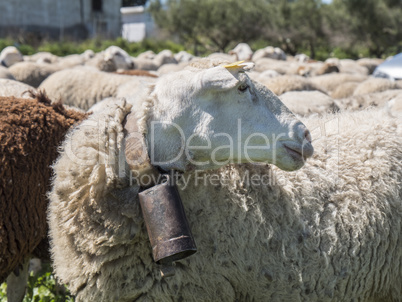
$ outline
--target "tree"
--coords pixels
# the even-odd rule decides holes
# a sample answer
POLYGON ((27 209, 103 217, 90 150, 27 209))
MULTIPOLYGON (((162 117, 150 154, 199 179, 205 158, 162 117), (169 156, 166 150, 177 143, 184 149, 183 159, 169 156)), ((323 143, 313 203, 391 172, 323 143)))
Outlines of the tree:
POLYGON ((275 30, 268 36, 272 39, 277 39, 286 52, 294 55, 302 49, 310 49, 310 58, 315 58, 317 45, 324 44, 327 39, 327 35, 323 28, 322 5, 321 0, 296 0, 292 1, 286 0, 278 0, 274 1, 270 1, 271 9, 275 11, 276 18, 275 21, 275 30))
POLYGON ((150 11, 157 25, 180 37, 185 42, 193 43, 194 45, 201 44, 212 47, 218 50, 223 51, 227 50, 230 44, 242 42, 249 42, 258 38, 263 34, 265 26, 270 26, 270 21, 269 1, 265 0, 250 0, 246 2, 240 0, 169 0, 165 9, 159 0, 151 1, 150 11))
MULTIPOLYGON (((341 10, 345 13, 334 24, 347 24, 350 34, 353 38, 353 43, 368 48, 370 55, 381 57, 388 49, 399 45, 402 38, 402 1, 398 0, 334 0, 333 5, 333 9, 341 10)), ((335 26, 333 30, 341 30, 335 26)))

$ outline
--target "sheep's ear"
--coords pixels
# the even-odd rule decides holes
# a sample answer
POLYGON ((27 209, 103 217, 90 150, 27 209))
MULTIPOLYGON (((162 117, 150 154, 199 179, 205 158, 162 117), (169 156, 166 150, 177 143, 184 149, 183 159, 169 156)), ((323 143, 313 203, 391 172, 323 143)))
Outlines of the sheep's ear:
POLYGON ((203 89, 222 90, 228 90, 233 88, 237 86, 239 82, 238 78, 226 68, 222 66, 218 66, 205 70, 201 75, 201 85, 203 89))

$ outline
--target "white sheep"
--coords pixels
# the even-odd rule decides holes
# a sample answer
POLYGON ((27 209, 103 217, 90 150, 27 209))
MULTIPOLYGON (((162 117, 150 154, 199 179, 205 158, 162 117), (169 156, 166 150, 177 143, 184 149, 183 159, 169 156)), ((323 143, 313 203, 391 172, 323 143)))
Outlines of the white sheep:
POLYGON ((9 68, 3 67, 5 66, 0 66, 0 79, 8 79, 15 80, 14 76, 12 75, 8 69, 9 68))
POLYGON ((272 90, 275 94, 280 95, 286 92, 291 91, 306 91, 317 90, 326 93, 325 90, 311 82, 310 79, 301 76, 293 75, 282 75, 277 77, 267 78, 260 78, 262 84, 264 84, 268 89, 272 90))
POLYGON ((277 60, 285 60, 288 58, 287 57, 284 51, 281 49, 277 47, 269 46, 265 47, 265 48, 255 51, 252 57, 252 61, 256 62, 258 60, 262 58, 269 58, 277 60))
POLYGON ((44 89, 52 100, 62 100, 64 104, 80 108, 80 109, 87 110, 93 105, 104 98, 116 96, 118 88, 121 85, 128 82, 139 81, 150 81, 151 78, 138 76, 139 77, 133 77, 128 75, 110 74, 112 73, 103 72, 91 67, 85 66, 62 70, 53 74, 43 81, 39 88, 40 89, 44 89))
POLYGON ((25 94, 25 92, 31 91, 35 93, 35 88, 26 84, 20 82, 15 80, 7 79, 0 79, 0 96, 5 97, 7 96, 12 97, 10 96, 21 98, 30 98, 29 94, 25 94))
POLYGON ((216 52, 211 54, 210 54, 205 58, 208 58, 210 60, 219 60, 227 62, 235 62, 236 60, 236 56, 233 54, 228 54, 220 52, 216 52))
POLYGON ((353 93, 354 96, 359 95, 371 93, 375 92, 379 92, 392 89, 402 89, 402 82, 399 82, 384 78, 379 78, 371 77, 366 80, 365 81, 360 83, 356 88, 353 93))
POLYGON ((330 58, 325 61, 325 62, 339 66, 339 71, 342 73, 356 74, 363 75, 368 75, 369 73, 369 69, 365 66, 360 64, 356 61, 351 59, 344 59, 330 58))
POLYGON ((144 52, 139 54, 137 57, 139 59, 154 59, 155 55, 156 56, 155 52, 151 50, 148 50, 144 52))
POLYGON ((170 50, 163 50, 152 58, 147 58, 145 55, 137 58, 132 58, 133 63, 134 61, 135 67, 136 69, 147 70, 156 70, 160 67, 165 64, 177 64, 177 62, 173 54, 170 50))
POLYGON ((402 116, 402 93, 399 94, 399 95, 387 102, 387 109, 390 114, 394 116, 394 115, 398 115, 402 116))
POLYGON ((328 113, 334 113, 340 110, 339 108, 331 97, 326 94, 319 91, 290 91, 280 95, 281 101, 294 113, 300 116, 307 116, 313 114, 318 114, 322 115, 328 113))
POLYGON ((271 58, 262 58, 254 61, 256 65, 255 71, 262 72, 266 70, 274 70, 281 74, 296 74, 295 70, 300 66, 300 64, 296 62, 292 62, 280 60, 276 60, 271 58))
POLYGON ((311 77, 309 80, 320 88, 329 92, 331 92, 337 88, 337 87, 343 83, 348 82, 361 82, 365 81, 368 77, 369 76, 357 74, 339 73, 329 73, 331 74, 326 74, 318 76, 311 77))
MULTIPOLYGON (((135 65, 132 59, 127 52, 119 47, 115 46, 111 46, 103 51, 95 55, 87 61, 86 61, 85 65, 98 68, 98 70, 111 72, 120 69, 134 69, 135 65)), ((82 58, 84 59, 84 55, 82 58)))
POLYGON ((358 59, 356 62, 360 65, 367 68, 370 75, 371 74, 372 74, 377 66, 384 62, 384 60, 383 59, 375 58, 360 58, 362 59, 358 59))
POLYGON ((229 51, 228 55, 234 55, 236 56, 236 60, 241 61, 247 61, 251 60, 253 56, 253 52, 250 46, 246 43, 239 43, 236 47, 229 51))
POLYGON ((315 153, 299 171, 289 173, 279 169, 294 170, 301 167, 302 140, 310 157, 309 135, 305 128, 270 91, 258 84, 250 82, 238 68, 215 67, 207 70, 186 70, 160 78, 142 101, 132 108, 122 100, 108 110, 90 117, 68 135, 54 169, 53 189, 50 193, 49 216, 51 247, 56 275, 76 294, 76 301, 339 301, 370 300, 397 301, 402 295, 402 251, 401 196, 402 158, 401 121, 380 110, 365 111, 307 119, 306 123, 323 126, 313 130, 315 153), (184 172, 178 186, 198 249, 196 254, 172 265, 175 275, 163 278, 160 273, 165 267, 154 262, 136 195, 139 188, 131 184, 128 175, 129 165, 125 162, 123 121, 130 111, 137 117, 139 128, 154 151, 153 160, 159 162, 162 169, 176 169, 184 172), (245 160, 243 151, 231 153, 228 147, 233 137, 235 146, 245 147, 247 137, 257 133, 269 136, 268 141, 255 139, 252 146, 270 146, 264 150, 250 148, 249 160, 245 160), (274 162, 278 166, 259 164, 227 165, 231 161, 274 162), (219 170, 198 171, 218 167, 210 164, 215 156, 224 167, 219 170), (191 137, 191 143, 186 145, 183 156, 175 157, 186 139, 191 137), (283 141, 300 151, 283 150, 283 141), (274 145, 271 139, 273 134, 282 138, 274 145), (239 137, 239 118, 243 137, 239 137), (196 170, 192 161, 197 161, 196 170))
POLYGON ((114 95, 119 85, 133 79, 132 77, 125 75, 111 74, 99 71, 98 69, 86 66, 58 71, 53 74, 42 83, 39 88, 44 89, 53 100, 62 100, 65 104, 79 107, 80 108, 86 110, 95 103, 106 97, 114 95))
POLYGON ((15 79, 21 82, 36 88, 49 76, 55 72, 61 70, 57 63, 53 64, 41 63, 43 64, 26 61, 22 61, 12 65, 9 69, 10 73, 14 76, 15 79))
POLYGON ((250 78, 255 81, 262 83, 269 80, 269 79, 280 76, 280 75, 277 71, 268 69, 263 72, 259 72, 253 71, 248 73, 250 78))
POLYGON ((391 89, 386 91, 370 93, 358 95, 354 95, 349 97, 334 100, 338 107, 344 110, 360 110, 365 109, 369 107, 382 107, 386 106, 387 102, 392 99, 398 96, 398 95, 402 95, 402 89, 391 89))
POLYGON ((0 65, 2 65, 6 67, 9 67, 18 62, 19 62, 23 61, 23 57, 21 53, 16 47, 12 46, 7 46, 9 47, 5 47, 0 53, 0 65))
POLYGON ((295 55, 294 59, 298 62, 301 63, 305 63, 309 62, 310 58, 309 56, 303 53, 295 55))
POLYGON ((345 82, 338 85, 334 90, 330 92, 330 96, 335 99, 347 98, 353 95, 355 88, 361 83, 352 81, 350 82, 345 82))
POLYGON ((176 54, 174 54, 174 56, 175 60, 179 63, 184 62, 189 62, 195 58, 195 56, 185 51, 181 51, 176 54))
POLYGON ((26 61, 36 63, 55 63, 59 61, 60 57, 57 56, 49 52, 37 52, 37 53, 30 55, 24 56, 24 61, 26 61))

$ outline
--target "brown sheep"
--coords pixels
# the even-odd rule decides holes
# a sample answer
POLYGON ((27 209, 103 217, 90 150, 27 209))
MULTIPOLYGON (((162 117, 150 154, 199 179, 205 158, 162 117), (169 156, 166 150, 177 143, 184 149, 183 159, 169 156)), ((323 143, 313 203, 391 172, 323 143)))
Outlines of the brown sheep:
POLYGON ((47 251, 42 248, 47 246, 47 225, 46 214, 48 201, 45 193, 50 189, 51 165, 57 158, 59 146, 63 140, 66 133, 72 125, 84 119, 87 115, 73 110, 65 109, 61 103, 52 104, 44 92, 32 93, 32 98, 27 99, 12 97, 0 97, 0 235, 0 284, 14 271, 18 277, 20 267, 33 255, 41 258, 47 251))

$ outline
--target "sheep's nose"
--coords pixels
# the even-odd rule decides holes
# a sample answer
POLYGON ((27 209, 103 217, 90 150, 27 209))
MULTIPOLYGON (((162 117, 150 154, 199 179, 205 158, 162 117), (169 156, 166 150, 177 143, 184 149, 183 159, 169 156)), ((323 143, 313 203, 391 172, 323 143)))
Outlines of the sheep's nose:
POLYGON ((304 136, 302 143, 302 154, 304 159, 306 159, 312 156, 314 152, 314 149, 312 145, 312 138, 309 130, 307 129, 306 128, 303 132, 303 136, 304 136))
POLYGON ((305 129, 304 132, 304 140, 308 140, 306 141, 311 144, 312 143, 312 139, 310 131, 307 129, 305 129))

